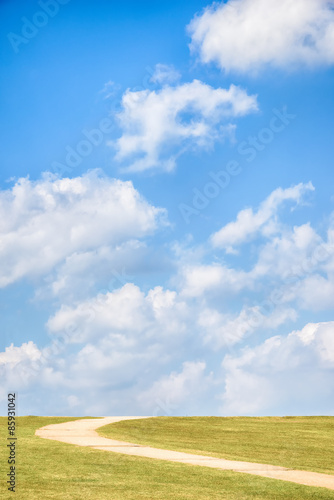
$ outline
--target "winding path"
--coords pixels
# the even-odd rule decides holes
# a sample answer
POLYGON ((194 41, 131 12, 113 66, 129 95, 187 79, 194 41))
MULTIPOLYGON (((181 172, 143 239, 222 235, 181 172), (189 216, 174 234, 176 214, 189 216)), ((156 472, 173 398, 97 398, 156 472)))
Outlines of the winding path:
POLYGON ((323 487, 334 490, 334 475, 330 475, 306 471, 293 470, 282 467, 264 464, 228 460, 211 457, 155 448, 136 444, 113 440, 99 436, 94 430, 102 426, 118 421, 152 417, 105 417, 97 419, 85 419, 58 424, 49 425, 36 430, 35 435, 44 438, 96 449, 123 454, 202 466, 244 473, 292 482, 309 486, 323 487))

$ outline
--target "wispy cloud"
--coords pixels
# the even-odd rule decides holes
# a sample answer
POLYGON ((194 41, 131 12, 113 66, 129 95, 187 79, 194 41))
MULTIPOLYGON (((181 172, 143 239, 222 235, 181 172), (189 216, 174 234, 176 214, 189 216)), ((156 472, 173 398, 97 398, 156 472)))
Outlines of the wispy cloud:
POLYGON ((211 240, 214 247, 224 248, 228 252, 232 253, 235 252, 235 247, 261 234, 268 237, 272 237, 278 231, 279 227, 276 220, 276 216, 279 208, 287 201, 294 202, 297 204, 301 203, 307 192, 315 190, 312 183, 310 182, 306 184, 302 183, 287 189, 283 189, 279 188, 272 192, 267 199, 262 202, 258 210, 255 213, 252 208, 245 209, 239 212, 235 221, 229 223, 212 235, 211 240))
POLYGON ((153 73, 151 77, 151 81, 154 83, 161 84, 168 84, 173 83, 177 81, 181 78, 181 74, 171 65, 169 65, 158 63, 155 67, 153 73))

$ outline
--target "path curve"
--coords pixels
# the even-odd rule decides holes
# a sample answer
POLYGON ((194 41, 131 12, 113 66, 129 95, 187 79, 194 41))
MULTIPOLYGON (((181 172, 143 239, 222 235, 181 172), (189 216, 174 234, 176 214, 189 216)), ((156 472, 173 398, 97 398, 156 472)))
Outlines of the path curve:
POLYGON ((95 429, 105 425, 125 420, 148 418, 153 417, 107 417, 95 419, 84 419, 58 424, 49 425, 36 430, 35 435, 44 438, 106 451, 136 456, 209 467, 223 470, 227 470, 287 481, 309 486, 323 487, 334 490, 334 475, 330 475, 306 471, 294 470, 272 465, 228 460, 205 456, 161 449, 105 438, 98 435, 95 429))

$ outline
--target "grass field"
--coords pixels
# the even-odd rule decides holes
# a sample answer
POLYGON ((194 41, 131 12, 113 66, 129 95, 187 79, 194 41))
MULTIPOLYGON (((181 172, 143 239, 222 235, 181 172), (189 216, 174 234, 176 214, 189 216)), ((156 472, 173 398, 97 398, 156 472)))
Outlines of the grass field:
POLYGON ((17 428, 17 490, 15 494, 7 493, 6 476, 8 466, 6 443, 7 433, 5 417, 0 417, 1 444, 1 478, 0 499, 41 500, 49 499, 70 500, 94 499, 99 500, 219 500, 223 499, 234 500, 309 500, 313 499, 326 500, 334 500, 334 492, 320 488, 312 488, 291 483, 248 475, 199 467, 120 455, 38 438, 34 434, 36 429, 45 425, 73 420, 69 418, 41 417, 19 417, 17 428))
POLYGON ((219 417, 161 417, 153 419, 120 422, 97 429, 98 433, 106 437, 163 448, 230 459, 284 466, 289 468, 334 474, 334 417, 266 417, 262 418, 242 417, 223 418, 219 417))

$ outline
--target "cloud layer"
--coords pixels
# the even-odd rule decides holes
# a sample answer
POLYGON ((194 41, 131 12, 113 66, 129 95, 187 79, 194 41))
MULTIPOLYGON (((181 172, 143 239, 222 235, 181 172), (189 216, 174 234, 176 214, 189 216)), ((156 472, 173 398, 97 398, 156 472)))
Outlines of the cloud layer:
MULTIPOLYGON (((221 259, 212 247, 212 236, 200 250, 195 246, 182 250, 175 245, 175 272, 168 286, 141 287, 124 276, 125 284, 80 298, 78 294, 58 307, 46 324, 50 346, 41 347, 31 341, 20 346, 10 345, 0 356, 0 371, 4 381, 2 397, 8 384, 13 382, 22 395, 27 413, 36 403, 43 413, 55 412, 49 393, 57 397, 58 414, 106 414, 110 413, 159 414, 275 414, 292 405, 296 393, 300 407, 309 413, 317 393, 317 384, 334 370, 333 337, 333 322, 304 324, 301 311, 331 311, 334 285, 334 247, 332 222, 328 227, 326 241, 308 222, 292 227, 284 223, 283 201, 302 205, 305 197, 314 187, 310 184, 300 184, 287 189, 277 188, 261 203, 258 210, 250 209, 249 225, 239 224, 240 216, 231 222, 233 230, 224 232, 224 247, 230 245, 251 244, 256 257, 252 265, 242 265, 238 255, 225 255, 221 259), (309 392, 299 392, 305 375, 310 387, 309 392), (43 408, 36 398, 44 396, 43 408), (266 225, 275 228, 274 238, 266 225), (291 378, 293 382, 286 391, 286 383, 291 378)), ((155 228, 161 214, 160 210, 148 205, 129 184, 94 178, 84 182, 81 177, 69 188, 67 180, 62 184, 68 213, 72 216, 86 182, 93 182, 101 199, 104 189, 115 197, 115 192, 130 196, 135 209, 144 213, 130 216, 145 223, 135 229, 138 237, 155 228)), ((82 259, 84 269, 90 268, 94 259, 90 250, 80 253, 79 246, 61 269, 65 288, 82 259)), ((50 194, 59 192, 59 180, 51 179, 24 188, 29 195, 21 205, 30 208, 27 224, 31 219, 30 190, 50 194)), ((327 394, 320 390, 319 403, 330 412, 326 403, 334 387, 330 386, 327 394)), ((115 229, 106 225, 103 230, 110 246, 115 240, 115 229)), ((57 227, 58 235, 67 234, 68 220, 63 216, 57 227)), ((120 236, 128 246, 128 232, 120 236)), ((50 205, 55 197, 48 198, 50 205)), ((35 210, 36 217, 42 211, 35 210)))

